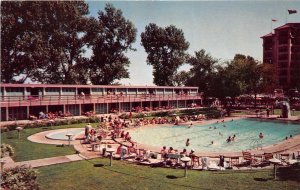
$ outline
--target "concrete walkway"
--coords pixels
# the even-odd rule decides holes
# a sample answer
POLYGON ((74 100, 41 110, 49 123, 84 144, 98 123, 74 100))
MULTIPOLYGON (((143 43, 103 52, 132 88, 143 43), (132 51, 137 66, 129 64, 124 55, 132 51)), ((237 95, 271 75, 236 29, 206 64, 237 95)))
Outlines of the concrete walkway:
POLYGON ((56 157, 48 158, 33 160, 18 162, 9 161, 12 159, 8 157, 7 157, 3 160, 7 163, 4 164, 4 168, 12 168, 18 166, 24 165, 29 166, 33 168, 45 166, 57 164, 70 162, 83 160, 88 159, 88 158, 80 154, 75 154, 71 155, 61 156, 56 157))

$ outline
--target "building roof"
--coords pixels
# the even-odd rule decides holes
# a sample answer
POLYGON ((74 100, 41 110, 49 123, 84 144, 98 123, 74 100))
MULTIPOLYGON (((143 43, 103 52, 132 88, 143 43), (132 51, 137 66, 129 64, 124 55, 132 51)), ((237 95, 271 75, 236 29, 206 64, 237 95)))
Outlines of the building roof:
POLYGON ((5 83, 1 84, 0 85, 2 87, 19 87, 36 88, 40 87, 57 88, 61 88, 59 87, 66 88, 116 88, 120 89, 121 88, 139 88, 158 89, 198 89, 198 87, 194 87, 182 86, 184 87, 178 86, 134 86, 116 85, 71 85, 53 84, 14 84, 5 83))
POLYGON ((263 36, 259 37, 262 38, 266 38, 271 37, 275 34, 271 33, 268 33, 270 34, 267 34, 263 36))
POLYGON ((278 30, 292 27, 300 27, 300 23, 285 23, 287 24, 278 27, 273 30, 278 30))

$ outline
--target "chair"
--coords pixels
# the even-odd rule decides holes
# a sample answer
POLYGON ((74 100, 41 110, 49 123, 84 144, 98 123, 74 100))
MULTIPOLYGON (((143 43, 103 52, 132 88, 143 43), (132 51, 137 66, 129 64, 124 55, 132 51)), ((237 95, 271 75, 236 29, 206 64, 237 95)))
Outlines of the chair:
POLYGON ((198 168, 199 167, 201 166, 200 161, 200 157, 198 156, 193 155, 191 158, 191 168, 195 168, 194 167, 197 163, 198 168))
POLYGON ((270 161, 269 160, 273 158, 273 154, 271 153, 264 153, 262 156, 262 160, 260 164, 261 167, 270 165, 270 161))
POLYGON ((219 166, 215 163, 217 162, 210 162, 209 157, 201 157, 201 161, 202 169, 205 170, 209 170, 213 171, 220 170, 225 170, 225 168, 221 166, 219 166))
POLYGON ((242 151, 243 159, 245 162, 243 162, 247 164, 251 166, 249 167, 251 167, 255 164, 257 163, 257 159, 253 158, 251 154, 252 153, 245 151, 247 152, 242 151))
POLYGON ((171 161, 171 165, 175 166, 175 165, 179 164, 181 156, 182 158, 183 156, 184 155, 176 154, 167 154, 167 158, 171 161))
POLYGON ((280 154, 280 160, 283 162, 287 162, 288 161, 290 156, 289 153, 284 153, 280 154))

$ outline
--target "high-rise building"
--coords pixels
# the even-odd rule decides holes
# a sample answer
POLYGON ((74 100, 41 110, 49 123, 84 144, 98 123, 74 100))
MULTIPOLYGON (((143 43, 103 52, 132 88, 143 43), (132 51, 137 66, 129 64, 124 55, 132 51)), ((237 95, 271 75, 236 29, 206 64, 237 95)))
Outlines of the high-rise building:
POLYGON ((274 29, 274 33, 270 33, 266 35, 261 37, 263 40, 263 60, 264 64, 272 64, 276 69, 277 83, 284 89, 296 88, 300 86, 300 23, 286 23, 285 25, 278 27, 274 29))

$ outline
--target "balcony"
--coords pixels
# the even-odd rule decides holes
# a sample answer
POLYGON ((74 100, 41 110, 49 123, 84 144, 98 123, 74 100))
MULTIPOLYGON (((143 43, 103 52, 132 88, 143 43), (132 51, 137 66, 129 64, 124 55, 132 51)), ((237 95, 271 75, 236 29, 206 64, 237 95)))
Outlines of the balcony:
POLYGON ((26 97, 22 96, 2 96, 0 103, 1 103, 1 107, 6 107, 27 106, 35 106, 58 105, 62 105, 85 104, 90 104, 97 103, 95 104, 106 103, 122 103, 120 102, 127 103, 133 102, 160 101, 165 101, 188 100, 197 100, 202 99, 202 94, 181 94, 160 95, 147 94, 143 95, 101 95, 103 96, 95 95, 87 95, 83 96, 79 95, 64 95, 56 96, 58 95, 46 96, 30 96, 26 97))

